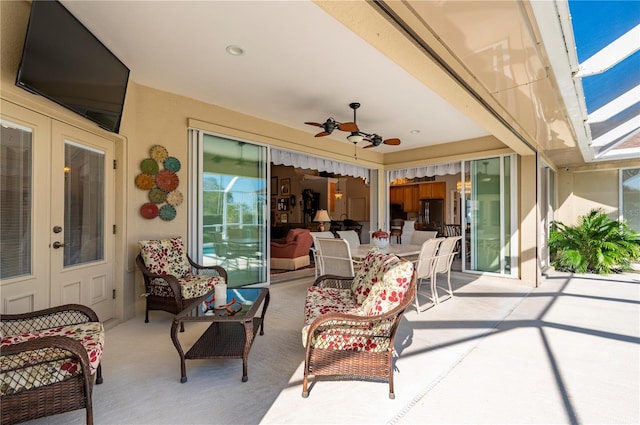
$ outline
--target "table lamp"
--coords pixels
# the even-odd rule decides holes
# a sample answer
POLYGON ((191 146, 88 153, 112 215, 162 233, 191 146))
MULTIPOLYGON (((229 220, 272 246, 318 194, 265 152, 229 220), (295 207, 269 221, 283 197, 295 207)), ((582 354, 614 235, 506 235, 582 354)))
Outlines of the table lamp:
POLYGON ((327 210, 319 209, 316 213, 314 218, 314 222, 318 222, 320 223, 319 228, 320 232, 325 230, 324 225, 324 223, 332 221, 328 214, 327 210))

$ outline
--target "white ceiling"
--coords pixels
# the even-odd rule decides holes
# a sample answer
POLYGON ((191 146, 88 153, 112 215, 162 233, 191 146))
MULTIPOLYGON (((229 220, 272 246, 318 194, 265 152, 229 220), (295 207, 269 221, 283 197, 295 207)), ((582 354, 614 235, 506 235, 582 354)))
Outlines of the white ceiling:
MULTIPOLYGON (((330 116, 341 122, 353 121, 353 113, 347 104, 358 101, 362 104, 357 114, 357 122, 361 131, 380 134, 383 138, 401 138, 400 147, 382 146, 376 149, 382 152, 413 148, 484 136, 488 133, 310 1, 78 1, 62 0, 63 4, 118 57, 131 69, 130 78, 137 83, 220 106, 314 134, 322 129, 304 124, 305 120, 323 123, 330 116), (240 46, 246 53, 242 56, 231 56, 225 50, 228 45, 240 46)), ((347 143, 347 133, 335 131, 332 136, 347 143)))

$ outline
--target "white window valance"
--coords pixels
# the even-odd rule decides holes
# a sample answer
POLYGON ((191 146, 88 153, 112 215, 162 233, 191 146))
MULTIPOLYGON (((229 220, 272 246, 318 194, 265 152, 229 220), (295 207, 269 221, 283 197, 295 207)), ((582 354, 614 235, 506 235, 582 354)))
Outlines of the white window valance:
POLYGON ((323 172, 328 172, 342 175, 346 175, 364 179, 367 184, 369 181, 369 169, 355 165, 340 162, 311 156, 304 154, 276 149, 271 149, 271 159, 274 165, 278 165, 293 166, 298 168, 315 170, 323 172))
POLYGON ((454 175, 460 173, 461 169, 459 161, 455 163, 433 165, 403 169, 393 170, 389 170, 389 177, 390 181, 407 178, 408 179, 427 177, 432 177, 438 175, 454 175))

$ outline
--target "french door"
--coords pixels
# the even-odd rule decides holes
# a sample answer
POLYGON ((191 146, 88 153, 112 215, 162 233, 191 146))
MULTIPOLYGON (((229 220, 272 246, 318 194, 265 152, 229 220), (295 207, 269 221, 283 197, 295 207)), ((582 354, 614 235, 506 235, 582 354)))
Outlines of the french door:
POLYGON ((0 146, 0 246, 1 250, 0 281, 2 292, 2 311, 8 313, 26 312, 67 303, 76 303, 91 306, 103 321, 113 317, 114 259, 114 197, 113 142, 7 102, 3 101, 0 146))

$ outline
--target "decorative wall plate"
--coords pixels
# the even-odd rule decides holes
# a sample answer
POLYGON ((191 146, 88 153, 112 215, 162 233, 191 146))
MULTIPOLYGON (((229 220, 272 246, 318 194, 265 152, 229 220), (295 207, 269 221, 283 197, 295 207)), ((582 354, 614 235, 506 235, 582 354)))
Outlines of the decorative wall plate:
POLYGON ((166 192, 170 192, 174 190, 178 187, 179 183, 179 179, 177 175, 173 172, 168 170, 162 170, 157 174, 156 179, 156 186, 166 192))
POLYGON ((183 201, 183 196, 181 192, 177 190, 176 190, 169 192, 166 196, 166 202, 172 206, 176 206, 180 205, 183 201))
POLYGON ((167 193, 162 190, 158 188, 152 188, 149 192, 148 196, 150 201, 153 203, 157 204, 161 204, 165 202, 167 198, 167 193))
POLYGON ((162 220, 168 221, 173 220, 176 216, 176 211, 174 207, 168 204, 166 204, 161 207, 159 211, 159 215, 162 220))
POLYGON ((168 152, 167 150, 164 146, 160 145, 153 145, 150 149, 150 154, 151 158, 152 158, 159 163, 162 163, 168 156, 168 152))
POLYGON ((144 190, 148 190, 152 188, 155 184, 155 176, 143 173, 136 176, 135 183, 137 187, 144 190))
POLYGON ((147 158, 142 161, 140 165, 142 172, 147 174, 154 175, 158 173, 159 169, 159 165, 155 160, 151 158, 147 158))
POLYGON ((179 171, 181 167, 181 163, 180 162, 177 158, 173 157, 168 157, 164 162, 163 164, 165 169, 175 172, 179 171))
POLYGON ((146 203, 141 206, 140 211, 141 215, 145 218, 150 219, 152 219, 158 216, 159 211, 157 206, 153 203, 146 203))

